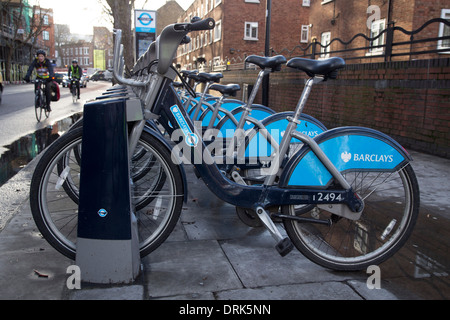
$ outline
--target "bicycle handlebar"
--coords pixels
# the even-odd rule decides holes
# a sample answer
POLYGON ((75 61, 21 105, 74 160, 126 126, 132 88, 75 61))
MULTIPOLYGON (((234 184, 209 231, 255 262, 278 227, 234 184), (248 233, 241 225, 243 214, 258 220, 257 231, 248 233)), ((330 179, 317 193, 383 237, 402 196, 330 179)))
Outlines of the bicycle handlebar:
POLYGON ((214 28, 215 26, 215 20, 212 18, 208 18, 206 19, 189 23, 176 24, 174 25, 174 29, 178 31, 185 31, 189 32, 194 31, 209 30, 214 28))

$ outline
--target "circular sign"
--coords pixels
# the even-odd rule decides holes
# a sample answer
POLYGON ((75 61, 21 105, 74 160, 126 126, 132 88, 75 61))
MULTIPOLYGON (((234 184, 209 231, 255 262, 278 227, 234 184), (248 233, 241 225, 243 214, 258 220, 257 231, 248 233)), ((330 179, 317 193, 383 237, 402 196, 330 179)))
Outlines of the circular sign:
POLYGON ((146 25, 144 26, 150 25, 153 20, 153 19, 150 15, 150 14, 144 12, 144 13, 141 14, 138 19, 142 25, 146 25))

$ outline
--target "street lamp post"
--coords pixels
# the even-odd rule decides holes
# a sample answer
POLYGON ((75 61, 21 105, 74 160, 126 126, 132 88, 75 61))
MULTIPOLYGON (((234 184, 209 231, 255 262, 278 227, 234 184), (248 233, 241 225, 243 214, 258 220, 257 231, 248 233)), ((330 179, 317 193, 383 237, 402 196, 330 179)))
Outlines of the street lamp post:
MULTIPOLYGON (((266 57, 270 56, 270 38, 271 16, 271 10, 272 0, 267 0, 266 3, 266 20, 265 41, 265 55, 266 57)), ((263 105, 268 106, 269 102, 269 74, 267 74, 263 79, 262 103, 263 105)))

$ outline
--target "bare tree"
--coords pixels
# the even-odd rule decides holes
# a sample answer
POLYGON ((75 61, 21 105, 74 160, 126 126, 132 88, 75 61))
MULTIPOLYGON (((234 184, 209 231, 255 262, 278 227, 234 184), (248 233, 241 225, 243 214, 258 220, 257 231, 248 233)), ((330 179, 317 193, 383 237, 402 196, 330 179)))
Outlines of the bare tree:
MULTIPOLYGON (((132 28, 132 24, 133 14, 135 6, 135 0, 96 0, 103 6, 103 10, 107 17, 109 17, 110 21, 115 29, 122 29, 122 42, 124 46, 124 53, 125 63, 130 69, 134 64, 134 55, 135 45, 133 39, 132 28)), ((142 8, 148 3, 148 0, 142 1, 142 8)))
POLYGON ((0 26, 8 26, 1 31, 5 46, 7 48, 5 58, 5 72, 6 80, 11 80, 11 67, 14 59, 14 55, 25 46, 31 46, 30 54, 36 46, 38 37, 49 27, 44 24, 44 18, 49 12, 41 9, 39 5, 35 6, 26 5, 23 0, 17 1, 8 0, 6 1, 0 1, 0 26), (29 23, 26 22, 28 19, 29 23))
POLYGON ((128 67, 132 67, 134 64, 134 47, 132 31, 132 14, 134 7, 135 0, 98 0, 103 6, 104 11, 112 18, 113 27, 122 30, 122 42, 124 46, 124 53, 125 63, 128 67))

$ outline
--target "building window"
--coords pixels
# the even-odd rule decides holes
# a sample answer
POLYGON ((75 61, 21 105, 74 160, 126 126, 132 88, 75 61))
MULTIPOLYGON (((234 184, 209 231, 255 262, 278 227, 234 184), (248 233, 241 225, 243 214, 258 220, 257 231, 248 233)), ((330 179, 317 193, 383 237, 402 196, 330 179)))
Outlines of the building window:
POLYGON ((371 40, 370 46, 376 48, 371 48, 369 52, 373 54, 374 53, 382 53, 383 51, 383 47, 376 47, 384 44, 384 39, 385 33, 381 34, 381 33, 385 28, 385 19, 380 19, 382 20, 377 20, 372 22, 370 37, 371 38, 377 38, 372 41, 371 40))
POLYGON ((86 66, 87 66, 91 63, 89 63, 89 58, 86 58, 86 56, 83 60, 83 64, 86 66))
POLYGON ((42 32, 43 40, 50 40, 49 33, 48 31, 44 31, 42 32))
POLYGON ((89 48, 87 47, 84 48, 84 53, 85 55, 89 55, 89 48))
POLYGON ((310 0, 303 0, 302 5, 302 6, 306 7, 310 7, 310 0))
POLYGON ((260 0, 245 0, 246 3, 260 3, 260 0))
POLYGON ((244 40, 258 40, 258 23, 256 22, 245 22, 245 29, 244 40))
POLYGON ((47 15, 44 15, 43 18, 43 24, 45 25, 49 25, 49 20, 47 15))
MULTIPOLYGON (((443 37, 450 36, 450 27, 442 23, 440 23, 438 37, 443 37)), ((445 49, 449 48, 450 50, 450 39, 446 39, 442 40, 439 40, 438 43, 437 49, 445 49)), ((441 18, 450 21, 450 9, 442 9, 441 14, 441 18)), ((448 52, 440 52, 443 53, 450 53, 450 51, 446 51, 448 52)))
POLYGON ((301 28, 301 37, 300 42, 303 43, 308 43, 309 39, 309 26, 307 25, 302 25, 301 28))
POLYGON ((221 27, 221 20, 219 20, 218 22, 217 20, 214 30, 214 40, 215 42, 221 40, 221 34, 222 36, 221 27))
POLYGON ((321 42, 320 40, 321 45, 322 45, 320 50, 321 52, 320 58, 328 58, 329 56, 330 48, 329 43, 330 45, 331 36, 331 32, 325 32, 321 34, 321 42))

